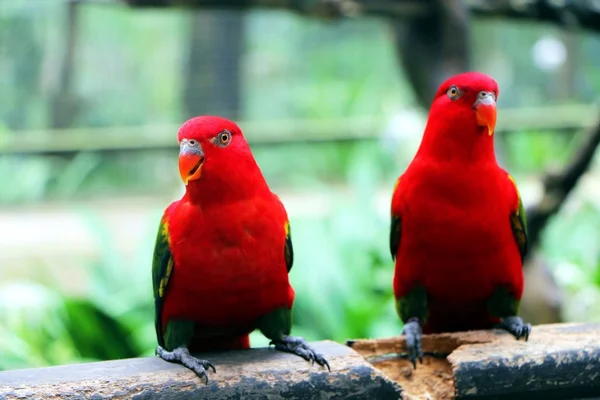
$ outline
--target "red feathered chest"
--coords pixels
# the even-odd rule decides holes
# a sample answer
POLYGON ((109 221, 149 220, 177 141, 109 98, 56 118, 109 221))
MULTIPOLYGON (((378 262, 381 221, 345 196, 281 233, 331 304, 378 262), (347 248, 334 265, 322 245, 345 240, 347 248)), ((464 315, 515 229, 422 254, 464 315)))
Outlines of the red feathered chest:
POLYGON ((284 225, 286 221, 285 211, 275 196, 266 196, 224 204, 215 204, 209 207, 201 207, 183 199, 174 210, 169 223, 169 230, 174 261, 174 269, 165 300, 163 320, 175 318, 190 319, 207 326, 224 326, 246 324, 279 307, 291 308, 294 294, 289 282, 284 255, 285 234, 284 225))
POLYGON ((393 207, 402 216, 402 233, 396 261, 394 288, 397 297, 403 296, 417 283, 425 286, 432 302, 437 301, 449 307, 453 304, 473 304, 487 299, 498 285, 507 285, 519 299, 523 289, 522 264, 518 247, 512 232, 510 217, 518 201, 516 193, 505 172, 494 162, 459 165, 452 163, 437 163, 415 160, 402 177, 397 190, 402 190, 401 196, 395 196, 393 207))

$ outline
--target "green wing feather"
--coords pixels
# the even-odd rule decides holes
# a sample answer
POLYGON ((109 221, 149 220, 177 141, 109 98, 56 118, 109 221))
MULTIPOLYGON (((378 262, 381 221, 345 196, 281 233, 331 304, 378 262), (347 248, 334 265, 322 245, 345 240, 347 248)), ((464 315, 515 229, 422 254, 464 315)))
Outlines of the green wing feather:
POLYGON ((511 227, 523 261, 528 251, 528 238, 526 216, 522 201, 516 183, 510 174, 507 176, 513 185, 517 195, 518 201, 518 205, 515 211, 511 214, 510 219, 511 227))
POLYGON ((401 229, 401 218, 398 216, 392 216, 391 219, 390 236, 389 240, 390 248, 390 252, 393 260, 395 260, 398 248, 400 243, 402 227, 401 229))
MULTIPOLYGON (((392 210, 389 243, 390 247, 390 251, 392 259, 395 260, 398 248, 400 244, 401 234, 402 229, 401 224, 401 217, 398 215, 394 215, 392 210)), ((393 192, 395 195, 400 183, 401 177, 399 177, 396 181, 393 192)))
POLYGON ((286 236, 284 248, 284 253, 286 265, 288 273, 291 271, 293 264, 293 259, 294 257, 293 252, 293 248, 291 238, 291 233, 289 221, 286 221, 284 227, 286 236))
POLYGON ((155 303, 155 326, 157 338, 159 345, 165 347, 161 319, 164 298, 168 284, 173 268, 173 259, 170 247, 170 239, 169 235, 167 214, 165 213, 160 223, 155 244, 152 267, 152 271, 153 291, 155 303))
POLYGON ((272 193, 273 196, 277 205, 281 209, 277 211, 283 214, 285 219, 284 226, 285 235, 284 252, 284 256, 286 267, 288 274, 291 270, 293 265, 294 256, 291 235, 291 230, 290 225, 284 205, 280 198, 274 193, 272 193))

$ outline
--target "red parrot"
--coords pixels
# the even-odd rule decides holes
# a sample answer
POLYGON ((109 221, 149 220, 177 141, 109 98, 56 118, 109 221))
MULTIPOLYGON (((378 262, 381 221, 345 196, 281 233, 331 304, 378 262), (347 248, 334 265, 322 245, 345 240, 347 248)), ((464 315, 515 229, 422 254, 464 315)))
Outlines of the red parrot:
POLYGON ((495 157, 493 136, 496 120, 497 83, 490 77, 480 72, 468 72, 451 77, 440 86, 434 98, 420 147, 407 169, 397 180, 391 203, 390 251, 395 264, 393 285, 397 311, 404 324, 409 359, 416 369, 416 358, 422 359, 421 334, 492 328, 496 326, 527 340, 532 327, 517 316, 523 289, 523 259, 527 251, 527 236, 526 217, 516 184, 512 177, 498 165, 495 157))
POLYGON ((289 282, 288 274, 293 265, 293 250, 287 213, 279 198, 270 190, 239 127, 228 119, 212 116, 200 116, 186 121, 179 130, 178 139, 180 144, 179 171, 187 190, 181 199, 170 204, 164 213, 157 234, 152 267, 156 333, 158 342, 157 355, 167 361, 180 363, 208 382, 207 369, 215 369, 211 362, 193 357, 190 353, 250 348, 249 333, 258 328, 280 351, 290 352, 329 368, 327 360, 307 344, 303 338, 291 336, 291 310, 295 294, 289 282))

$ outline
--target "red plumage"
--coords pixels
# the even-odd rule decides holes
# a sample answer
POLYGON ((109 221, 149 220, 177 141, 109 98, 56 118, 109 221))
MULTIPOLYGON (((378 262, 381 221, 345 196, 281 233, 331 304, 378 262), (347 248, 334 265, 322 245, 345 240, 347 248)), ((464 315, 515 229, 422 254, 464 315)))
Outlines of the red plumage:
POLYGON ((205 156, 200 179, 188 182, 186 192, 182 199, 171 204, 165 213, 174 267, 164 299, 161 318, 163 331, 170 320, 184 319, 196 322, 194 340, 189 345, 190 351, 214 350, 249 347, 248 333, 255 329, 257 319, 279 308, 291 309, 295 294, 289 282, 284 251, 286 235, 287 214, 279 199, 269 189, 238 126, 232 122, 218 117, 200 117, 189 120, 180 128, 178 139, 194 139, 200 142, 205 156), (231 132, 231 143, 225 149, 211 143, 213 137, 224 130, 231 132))
POLYGON ((399 179, 392 198, 391 215, 402 223, 397 246, 392 252, 395 257, 394 294, 397 299, 404 299, 418 285, 424 286, 427 296, 427 317, 423 329, 424 333, 489 328, 500 320, 489 314, 487 302, 499 287, 506 287, 516 300, 521 298, 523 288, 522 255, 511 224, 511 216, 519 211, 520 199, 512 178, 496 162, 492 130, 495 122, 495 100, 493 122, 488 126, 482 125, 475 105, 481 92, 498 95, 498 87, 493 79, 481 73, 466 73, 450 78, 440 86, 432 105, 420 148, 405 172, 399 179), (453 86, 461 91, 455 97, 453 86))

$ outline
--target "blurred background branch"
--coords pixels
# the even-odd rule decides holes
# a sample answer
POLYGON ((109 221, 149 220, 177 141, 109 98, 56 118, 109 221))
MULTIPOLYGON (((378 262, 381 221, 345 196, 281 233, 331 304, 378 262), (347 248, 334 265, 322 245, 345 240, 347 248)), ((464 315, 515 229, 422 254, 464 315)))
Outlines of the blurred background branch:
POLYGON ((311 17, 331 19, 362 16, 376 16, 388 18, 396 33, 398 50, 402 65, 412 84, 420 104, 427 107, 436 88, 444 78, 470 68, 469 23, 470 16, 482 18, 498 18, 510 20, 547 23, 570 29, 578 29, 600 32, 600 9, 594 0, 566 1, 537 0, 398 0, 128 0, 121 0, 133 7, 168 7, 213 8, 239 10, 254 8, 284 9, 297 12, 311 17))
POLYGON ((326 18, 353 17, 361 14, 393 18, 421 18, 429 14, 437 14, 440 3, 449 8, 465 7, 472 15, 479 17, 512 19, 531 22, 542 22, 564 26, 570 23, 568 19, 573 17, 580 28, 596 32, 600 32, 600 10, 595 0, 562 1, 544 0, 442 0, 285 0, 121 0, 130 5, 137 7, 180 7, 244 9, 254 7, 277 8, 290 10, 313 16, 326 18))
POLYGON ((550 217, 558 212, 569 194, 575 187, 579 180, 589 168, 600 142, 600 117, 593 128, 586 131, 585 136, 563 169, 559 171, 548 171, 543 179, 543 194, 538 202, 534 205, 526 208, 529 236, 533 246, 537 246, 539 242, 541 233, 544 227, 547 223, 550 217))
MULTIPOLYGON (((167 125, 167 126, 91 128, 79 129, 59 129, 39 131, 21 131, 19 136, 8 137, 0 143, 0 154, 45 155, 72 155, 82 151, 106 153, 154 150, 176 150, 178 146, 167 133, 177 131, 179 125, 167 125)), ((370 117, 353 117, 355 118, 307 119, 295 119, 259 122, 251 121, 239 121, 249 139, 250 144, 264 146, 290 145, 311 142, 318 143, 332 143, 374 141, 378 139, 378 119, 370 117)), ((561 136, 566 131, 576 131, 592 127, 588 117, 595 109, 595 105, 575 104, 570 106, 549 106, 502 110, 502 119, 498 121, 496 132, 501 135, 514 133, 523 130, 544 130, 561 136)), ((186 113, 193 115, 199 101, 183 101, 187 108, 186 113)))

